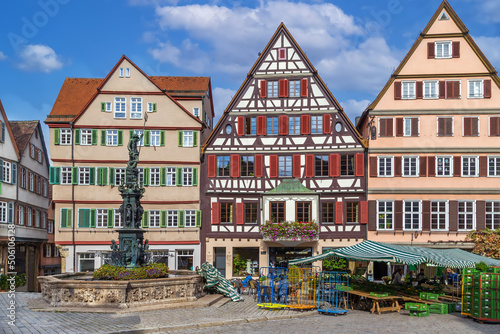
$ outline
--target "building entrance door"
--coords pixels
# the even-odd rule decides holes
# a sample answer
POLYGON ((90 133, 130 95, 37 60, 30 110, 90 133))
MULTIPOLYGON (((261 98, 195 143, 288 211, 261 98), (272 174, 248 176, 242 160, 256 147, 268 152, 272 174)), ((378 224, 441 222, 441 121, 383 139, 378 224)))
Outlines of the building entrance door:
POLYGON ((226 277, 226 248, 224 247, 215 247, 214 250, 215 258, 215 262, 214 264, 215 268, 219 270, 222 275, 222 276, 226 277))

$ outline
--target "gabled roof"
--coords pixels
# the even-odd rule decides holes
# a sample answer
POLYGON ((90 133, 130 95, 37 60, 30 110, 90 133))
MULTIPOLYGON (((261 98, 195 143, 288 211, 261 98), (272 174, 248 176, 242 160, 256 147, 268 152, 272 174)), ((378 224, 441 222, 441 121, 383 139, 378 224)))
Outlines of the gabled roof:
POLYGON ((19 149, 21 156, 24 152, 39 122, 40 121, 9 121, 11 127, 13 132, 16 143, 19 149))
POLYGON ((8 133, 11 139, 12 144, 16 153, 18 159, 20 159, 20 154, 19 149, 16 142, 11 126, 6 114, 2 103, 0 99, 0 112, 2 115, 3 121, 5 122, 5 126, 8 133))
POLYGON ((201 96, 205 95, 209 87, 210 77, 198 77, 158 76, 150 76, 150 78, 160 89, 165 90, 173 96, 201 96))

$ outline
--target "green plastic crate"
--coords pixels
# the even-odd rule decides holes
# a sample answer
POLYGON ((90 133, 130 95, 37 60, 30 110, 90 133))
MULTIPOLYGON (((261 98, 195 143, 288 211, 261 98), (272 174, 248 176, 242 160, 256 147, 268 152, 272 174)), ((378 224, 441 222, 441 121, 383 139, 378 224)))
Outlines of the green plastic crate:
POLYGON ((410 316, 419 317, 428 317, 430 313, 428 310, 426 311, 410 311, 410 316))
POLYGON ((344 291, 351 291, 353 288, 349 286, 341 285, 339 286, 337 286, 337 290, 344 291))
POLYGON ((426 311, 430 308, 429 307, 427 304, 419 303, 405 303, 405 309, 412 311, 426 311))
POLYGON ((420 297, 421 299, 430 300, 438 300, 439 298, 439 294, 426 292, 422 292, 420 293, 420 297))
POLYGON ((448 307, 448 313, 452 313, 456 312, 456 303, 446 303, 446 304, 448 307))
POLYGON ((371 297, 372 296, 379 297, 387 297, 390 295, 387 293, 378 293, 370 292, 371 297))
POLYGON ((465 268, 463 271, 465 272, 463 273, 467 275, 475 273, 478 271, 474 268, 465 268))
POLYGON ((430 313, 443 314, 448 314, 448 304, 438 303, 436 304, 429 305, 429 309, 430 313))

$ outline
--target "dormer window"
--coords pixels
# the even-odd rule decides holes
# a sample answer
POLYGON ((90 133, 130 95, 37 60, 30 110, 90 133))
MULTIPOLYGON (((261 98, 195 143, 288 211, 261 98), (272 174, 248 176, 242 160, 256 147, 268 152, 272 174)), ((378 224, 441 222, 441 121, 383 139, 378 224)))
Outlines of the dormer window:
POLYGON ((439 18, 439 21, 448 20, 449 20, 449 16, 446 14, 447 13, 443 11, 439 18))

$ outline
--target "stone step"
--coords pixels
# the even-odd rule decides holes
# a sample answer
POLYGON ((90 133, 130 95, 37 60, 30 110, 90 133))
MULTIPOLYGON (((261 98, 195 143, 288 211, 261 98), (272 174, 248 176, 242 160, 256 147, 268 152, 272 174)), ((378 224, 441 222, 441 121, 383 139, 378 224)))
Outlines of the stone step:
POLYGON ((231 299, 227 297, 224 297, 222 298, 215 303, 211 305, 211 307, 218 308, 219 308, 224 305, 228 302, 232 300, 231 299))

